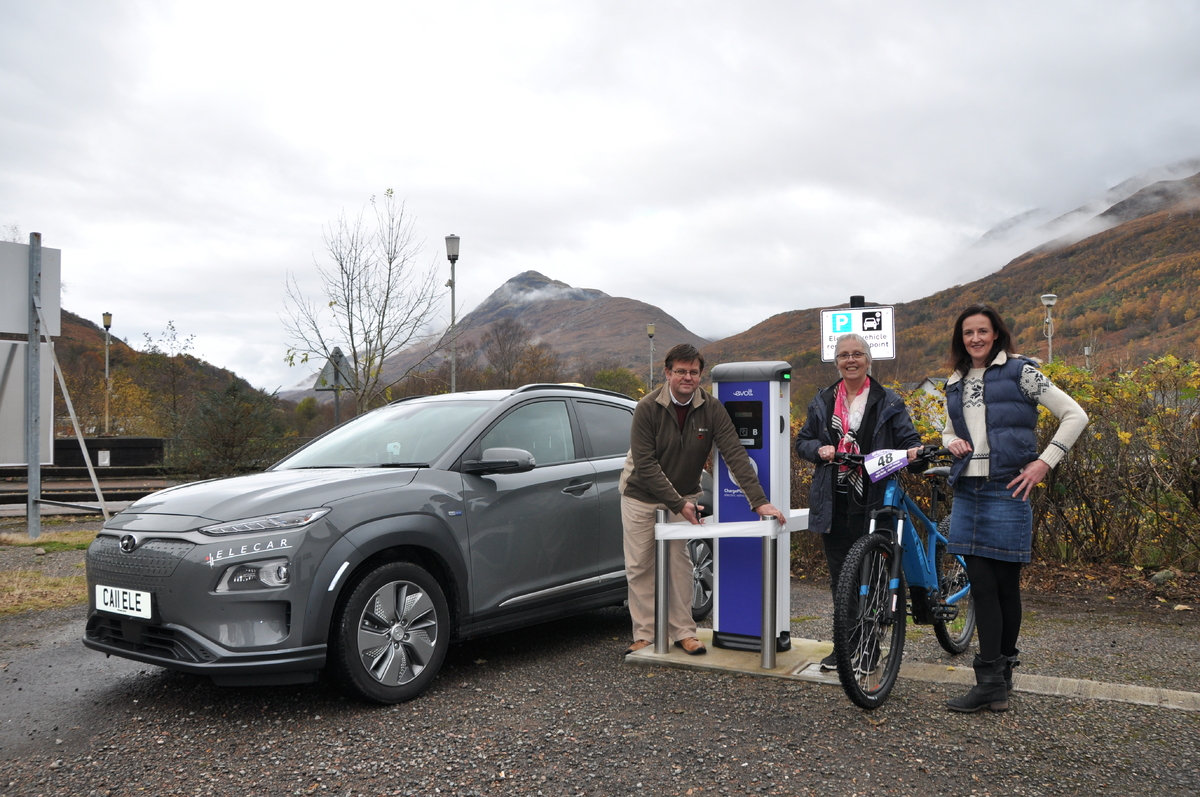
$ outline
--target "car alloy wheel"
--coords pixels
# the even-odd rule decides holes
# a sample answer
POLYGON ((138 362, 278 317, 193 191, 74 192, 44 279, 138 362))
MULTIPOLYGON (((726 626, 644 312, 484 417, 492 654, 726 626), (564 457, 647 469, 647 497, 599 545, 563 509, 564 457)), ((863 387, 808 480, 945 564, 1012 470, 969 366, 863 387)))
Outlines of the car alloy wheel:
POLYGON ((694 622, 700 622, 711 614, 713 607, 713 556, 711 540, 702 539, 688 541, 688 549, 693 565, 693 589, 692 614, 694 622))
POLYGON ((392 562, 370 571, 358 581, 340 613, 335 642, 334 665, 343 684, 360 697, 382 703, 398 703, 414 698, 430 684, 445 658, 450 632, 447 604, 438 582, 423 569, 411 563, 392 562))

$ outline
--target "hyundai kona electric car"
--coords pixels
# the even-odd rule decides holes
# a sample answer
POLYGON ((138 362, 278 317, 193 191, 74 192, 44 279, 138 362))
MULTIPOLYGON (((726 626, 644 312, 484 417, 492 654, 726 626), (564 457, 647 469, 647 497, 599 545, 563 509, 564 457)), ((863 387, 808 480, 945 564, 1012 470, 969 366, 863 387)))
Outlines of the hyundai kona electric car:
POLYGON ((514 390, 469 392, 404 399, 351 420, 308 444, 262 473, 181 485, 140 499, 107 523, 86 552, 89 612, 83 644, 97 651, 213 678, 220 685, 300 683, 328 672, 352 692, 368 700, 391 704, 413 698, 429 685, 443 662, 449 643, 622 603, 626 597, 618 482, 627 450, 634 401, 615 392, 561 385, 529 385, 514 390))

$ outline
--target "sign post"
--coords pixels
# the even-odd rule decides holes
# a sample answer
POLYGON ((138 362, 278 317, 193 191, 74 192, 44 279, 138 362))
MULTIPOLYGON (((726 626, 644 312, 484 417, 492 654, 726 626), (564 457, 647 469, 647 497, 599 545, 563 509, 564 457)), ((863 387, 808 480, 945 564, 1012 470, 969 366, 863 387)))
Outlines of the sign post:
POLYGON ((317 391, 335 391, 335 426, 340 425, 340 394, 343 389, 351 389, 356 383, 355 376, 352 368, 339 347, 334 347, 326 364, 318 376, 313 388, 317 391))

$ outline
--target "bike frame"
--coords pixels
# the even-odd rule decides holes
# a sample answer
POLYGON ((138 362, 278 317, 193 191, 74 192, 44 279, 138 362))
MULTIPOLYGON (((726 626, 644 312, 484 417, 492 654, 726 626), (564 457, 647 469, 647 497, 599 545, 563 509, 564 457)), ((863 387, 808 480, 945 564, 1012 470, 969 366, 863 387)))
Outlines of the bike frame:
MULTIPOLYGON (((929 596, 939 592, 939 583, 935 565, 937 543, 948 544, 948 540, 938 532, 937 525, 930 520, 907 493, 894 475, 886 481, 883 507, 872 512, 868 533, 886 534, 892 541, 895 553, 890 570, 888 612, 894 614, 898 605, 901 568, 910 589, 914 587, 923 588, 929 596), (894 517, 895 529, 877 529, 877 519, 883 516, 894 517), (920 523, 926 532, 924 543, 916 530, 915 523, 920 523), (901 544, 894 546, 898 538, 901 544)), ((969 593, 969 586, 951 595, 940 596, 947 604, 954 605, 969 593)))

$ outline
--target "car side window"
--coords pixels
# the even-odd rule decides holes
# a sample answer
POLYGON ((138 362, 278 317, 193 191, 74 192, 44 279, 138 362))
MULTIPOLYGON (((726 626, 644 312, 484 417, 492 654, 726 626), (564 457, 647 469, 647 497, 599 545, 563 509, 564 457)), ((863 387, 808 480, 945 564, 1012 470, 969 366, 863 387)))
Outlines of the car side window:
POLYGON ((578 401, 575 406, 583 424, 592 449, 591 456, 595 458, 626 455, 630 447, 630 433, 632 421, 632 411, 622 407, 606 404, 578 401))
POLYGON ((524 449, 532 453, 538 465, 543 465, 574 460, 576 456, 569 415, 564 401, 540 401, 522 406, 510 413, 485 434, 481 443, 483 450, 498 447, 508 447, 524 449))

